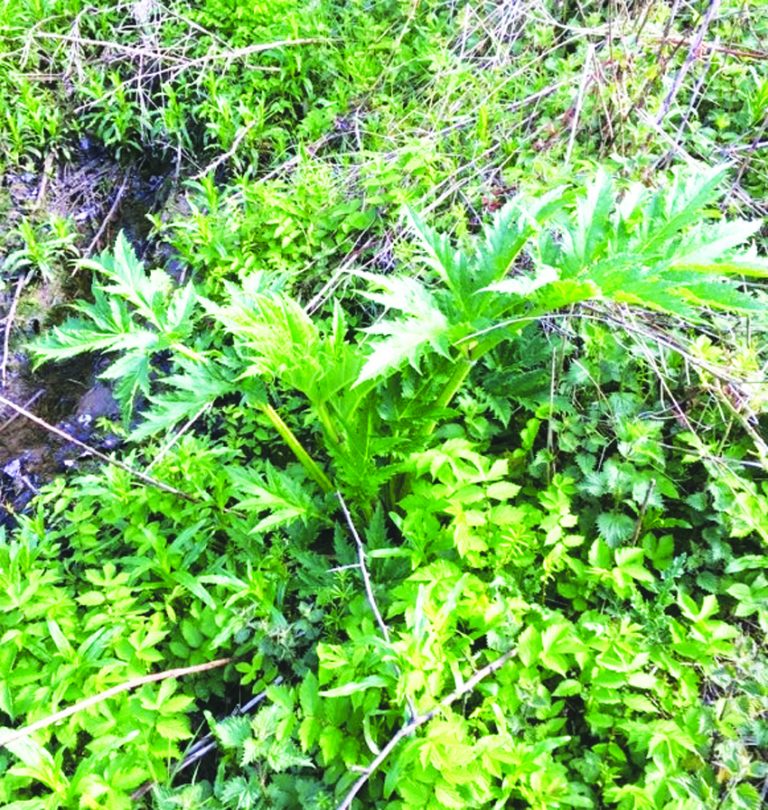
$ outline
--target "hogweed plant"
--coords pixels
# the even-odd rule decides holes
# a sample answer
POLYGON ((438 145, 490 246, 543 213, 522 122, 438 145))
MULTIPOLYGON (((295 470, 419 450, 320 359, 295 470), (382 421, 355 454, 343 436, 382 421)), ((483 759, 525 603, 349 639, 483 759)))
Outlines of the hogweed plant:
MULTIPOLYGON (((486 807, 521 800, 531 807, 670 807, 693 791, 707 804, 718 791, 704 728, 714 720, 698 699, 704 684, 698 670, 732 654, 737 629, 715 617, 720 605, 712 593, 697 602, 682 585, 687 555, 674 553, 673 531, 690 529, 702 492, 686 500, 686 519, 664 516, 664 500, 681 497, 665 470, 658 429, 640 419, 632 395, 610 394, 619 439, 615 457, 599 433, 572 439, 550 411, 538 413, 519 430, 520 445, 500 454, 472 439, 456 419, 496 373, 511 399, 520 380, 505 365, 508 348, 535 344, 536 322, 586 305, 607 318, 639 310, 682 338, 727 318, 763 315, 765 294, 745 281, 768 277, 768 263, 743 248, 760 224, 713 218, 723 170, 673 178, 669 186, 621 190, 602 172, 582 192, 559 189, 539 197, 517 197, 499 211, 481 235, 458 247, 412 212, 406 214, 416 247, 415 267, 391 275, 354 272, 355 298, 311 317, 278 276, 257 273, 227 286, 223 302, 204 297, 191 282, 176 288, 161 270, 146 274, 122 235, 113 252, 87 264, 94 273, 94 302, 77 304, 77 317, 54 329, 33 347, 39 363, 92 350, 118 355, 104 373, 116 386, 134 442, 183 426, 215 402, 238 419, 227 447, 210 451, 228 459, 212 492, 196 489, 206 507, 221 508, 247 533, 247 571, 283 550, 296 555, 295 584, 282 567, 264 605, 240 574, 193 577, 187 572, 165 573, 214 610, 209 588, 225 588, 227 607, 245 600, 273 615, 287 587, 303 593, 295 628, 317 640, 310 616, 321 615, 325 630, 310 654, 314 665, 296 664, 300 685, 268 688, 270 705, 255 716, 214 724, 224 755, 238 761, 239 774, 224 784, 221 796, 248 796, 252 806, 294 806, 302 790, 332 791, 345 809, 366 789, 372 807, 396 792, 405 807, 486 807), (563 442, 581 442, 582 485, 560 470, 528 486, 515 471, 521 463, 534 476, 539 429, 546 417, 563 442), (350 590, 347 569, 357 569, 365 588, 350 590), (593 497, 593 515, 578 513, 585 496, 593 497), (325 769, 324 786, 312 775, 316 765, 325 769), (458 707, 460 697, 476 708, 465 715, 458 707), (602 740, 589 757, 586 738, 602 740), (373 308, 373 321, 352 331, 373 308)), ((754 517, 763 495, 755 488, 738 494, 713 489, 715 508, 726 514, 738 503, 754 517)), ((728 581, 726 592, 760 600, 762 579, 728 581)), ((733 791, 755 808, 752 771, 735 779, 733 791)), ((262 654, 242 670, 254 681, 262 654)))
POLYGON ((281 279, 255 273, 240 285, 228 284, 228 301, 218 304, 199 295, 191 282, 177 290, 162 270, 146 275, 122 235, 114 252, 86 264, 94 273, 94 303, 78 303, 79 317, 57 327, 32 347, 38 363, 90 351, 107 351, 120 355, 102 375, 115 381, 128 419, 138 392, 151 400, 133 437, 139 439, 174 426, 224 394, 241 392, 264 414, 309 475, 327 494, 342 487, 369 514, 380 496, 389 505, 406 490, 401 461, 451 416, 451 405, 477 365, 504 343, 516 340, 529 324, 588 302, 604 307, 639 308, 696 330, 713 312, 760 317, 765 310, 764 293, 754 292, 744 279, 768 277, 768 263, 751 249, 739 250, 759 230, 761 223, 711 217, 725 169, 675 174, 671 183, 652 190, 636 183, 620 193, 610 176, 600 171, 582 193, 559 189, 537 198, 517 197, 502 208, 474 243, 459 249, 410 210, 406 215, 421 256, 418 268, 392 275, 355 272, 365 286, 360 295, 377 306, 380 316, 353 340, 344 307, 336 300, 329 317, 311 317, 282 286, 281 279), (277 412, 271 392, 301 395, 328 457, 321 463, 277 412), (171 352, 175 373, 167 374, 154 360, 171 352), (189 339, 200 321, 216 324, 215 328, 189 339))

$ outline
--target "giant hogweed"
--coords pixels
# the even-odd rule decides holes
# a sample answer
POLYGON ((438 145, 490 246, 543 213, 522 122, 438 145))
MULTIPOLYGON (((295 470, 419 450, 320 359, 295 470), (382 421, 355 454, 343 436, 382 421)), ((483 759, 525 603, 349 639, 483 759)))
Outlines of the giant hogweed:
MULTIPOLYGON (((328 321, 310 317, 298 302, 262 276, 230 289, 226 305, 196 299, 235 341, 232 347, 212 339, 176 351, 181 372, 166 378, 170 392, 158 394, 139 437, 170 426, 228 390, 239 390, 250 380, 251 401, 262 409, 284 441, 324 491, 343 484, 368 505, 398 470, 397 463, 438 424, 475 365, 502 341, 513 339, 528 323, 586 301, 641 307, 668 315, 695 327, 712 311, 761 314, 763 293, 747 290, 743 279, 768 277, 768 263, 751 251, 736 252, 761 225, 740 220, 711 220, 724 170, 718 168, 695 177, 677 174, 669 185, 652 190, 636 184, 620 194, 609 176, 600 171, 583 193, 552 192, 539 198, 516 198, 498 212, 482 236, 468 248, 459 250, 410 211, 407 216, 421 250, 423 270, 399 275, 356 274, 368 287, 361 294, 381 307, 383 316, 365 329, 363 339, 350 341, 345 314, 338 300, 328 321), (330 478, 266 399, 265 390, 253 378, 304 394, 335 465, 330 478)), ((39 361, 89 350, 127 349, 135 362, 142 347, 176 350, 178 317, 153 323, 140 295, 114 283, 114 270, 107 264, 94 281, 95 303, 78 307, 83 318, 65 325, 34 347, 39 361), (116 341, 115 331, 135 331, 139 319, 142 340, 116 341), (159 342, 147 339, 152 330, 165 333, 159 342)), ((190 315, 190 292, 185 289, 182 310, 190 315)), ((122 366, 119 361, 108 372, 111 377, 122 366)))
POLYGON ((709 309, 738 313, 762 313, 764 306, 757 297, 742 290, 742 277, 767 277, 768 263, 751 252, 732 253, 758 230, 762 223, 737 220, 706 223, 707 207, 715 202, 723 170, 711 170, 694 179, 677 174, 671 185, 652 191, 636 184, 619 196, 610 177, 601 171, 583 195, 556 203, 552 196, 532 203, 516 199, 498 213, 482 239, 469 253, 451 249, 448 238, 429 229, 413 213, 409 216, 432 272, 422 280, 367 276, 369 282, 383 291, 374 297, 392 313, 401 313, 370 328, 373 346, 360 379, 387 374, 431 351, 439 353, 454 370, 437 401, 447 406, 475 363, 498 343, 520 331, 527 323, 568 307, 591 300, 638 306, 677 317, 690 324, 700 323, 709 309), (531 270, 516 267, 516 260, 526 246, 531 270), (422 302, 417 312, 412 302, 422 302))

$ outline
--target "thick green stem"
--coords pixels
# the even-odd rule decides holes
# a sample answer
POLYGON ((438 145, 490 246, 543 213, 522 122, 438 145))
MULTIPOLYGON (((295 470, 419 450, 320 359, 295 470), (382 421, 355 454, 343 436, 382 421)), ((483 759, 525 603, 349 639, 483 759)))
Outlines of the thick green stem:
POLYGON ((328 408, 325 402, 315 404, 315 408, 322 424, 331 440, 335 445, 339 445, 341 441, 339 434, 334 425, 328 408))
POLYGON ((456 362, 451 375, 445 385, 436 403, 439 407, 443 408, 448 407, 456 394, 464 383, 474 364, 474 362, 468 354, 463 356, 456 362))
MULTIPOLYGON (((452 372, 436 402, 437 407, 447 408, 465 382, 477 360, 493 348, 499 340, 495 338, 481 342, 469 344, 462 351, 461 357, 456 361, 452 372)), ((434 421, 428 426, 427 433, 428 435, 437 427, 434 421)))
MULTIPOLYGON (((467 351, 456 361, 452 372, 437 400, 435 404, 440 408, 447 408, 456 394, 464 383, 474 364, 471 354, 467 351)), ((437 426, 437 422, 433 421, 427 425, 425 432, 427 436, 432 433, 437 426)))
POLYGON ((262 410, 278 433, 313 480, 327 493, 333 493, 335 489, 332 482, 312 457, 307 452, 299 440, 270 404, 260 405, 262 410))

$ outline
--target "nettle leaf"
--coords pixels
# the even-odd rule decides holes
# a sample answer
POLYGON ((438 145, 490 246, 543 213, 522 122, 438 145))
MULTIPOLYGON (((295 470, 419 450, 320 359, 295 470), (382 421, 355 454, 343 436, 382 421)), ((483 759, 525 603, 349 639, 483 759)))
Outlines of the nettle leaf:
POLYGON ((372 286, 378 288, 379 292, 369 291, 361 291, 361 295, 379 304, 387 310, 393 310, 414 318, 421 318, 433 311, 439 309, 431 292, 424 283, 415 278, 407 277, 385 276, 359 271, 353 274, 364 279, 372 286))
POLYGON ((315 404, 327 402, 337 391, 350 387, 358 376, 361 365, 360 355, 346 340, 346 320, 341 306, 335 305, 330 330, 313 320, 299 303, 288 296, 275 292, 254 292, 248 286, 242 289, 229 285, 230 303, 222 307, 210 301, 203 301, 205 308, 219 320, 238 340, 237 348, 248 366, 248 374, 277 379, 284 385, 302 392, 315 404))
POLYGON ((697 306, 736 313, 759 313, 765 311, 765 304, 751 295, 741 292, 731 285, 716 281, 702 281, 694 280, 689 277, 686 283, 677 287, 676 291, 682 299, 694 302, 697 306))
POLYGON ((49 360, 60 360, 91 352, 117 353, 121 355, 100 375, 103 379, 116 381, 114 392, 121 406, 124 422, 128 425, 138 393, 149 394, 153 358, 162 352, 171 351, 191 354, 181 343, 192 333, 196 323, 197 294, 192 284, 174 290, 171 277, 158 269, 148 274, 122 232, 118 235, 113 253, 105 252, 96 260, 83 261, 83 266, 93 271, 93 303, 79 302, 74 307, 78 314, 34 343, 31 347, 37 365, 49 360))
POLYGON ((80 264, 105 279, 101 284, 104 290, 130 303, 136 310, 138 314, 156 327, 160 327, 160 317, 165 310, 165 300, 170 292, 173 282, 168 274, 160 270, 154 270, 148 276, 134 249, 127 239, 124 232, 120 231, 116 239, 113 251, 106 251, 94 260, 85 260, 80 264))
MULTIPOLYGON (((725 170, 721 167, 692 175, 677 171, 671 184, 651 192, 635 185, 622 197, 615 191, 609 177, 601 172, 576 204, 572 215, 562 222, 560 240, 555 232, 545 232, 539 244, 539 261, 559 269, 561 280, 566 278, 594 284, 597 288, 591 296, 586 289, 584 298, 599 297, 675 315, 691 323, 699 323, 708 310, 715 309, 738 313, 764 311, 753 295, 739 289, 726 277, 740 273, 747 277, 766 278, 768 262, 746 251, 734 256, 733 251, 757 233, 760 224, 737 220, 733 223, 703 224, 707 208, 716 202, 725 170), (711 276, 712 280, 694 277, 695 273, 711 276)), ((552 311, 556 302, 545 299, 551 288, 544 286, 539 294, 546 311, 552 311)))
POLYGON ((38 366, 46 361, 65 359, 89 352, 128 350, 135 346, 134 340, 141 339, 148 343, 154 338, 154 333, 147 329, 136 329, 132 323, 129 310, 125 302, 115 298, 108 298, 100 288, 94 287, 94 304, 81 302, 73 306, 83 316, 70 318, 63 325, 55 327, 32 344, 30 348, 38 366))
POLYGON ((731 219, 718 223, 708 223, 697 228, 686 236, 675 252, 673 263, 674 267, 709 266, 723 257, 730 251, 748 242, 763 227, 760 220, 750 221, 739 219, 731 219))
POLYGON ((615 548, 628 540, 633 536, 637 522, 627 515, 622 513, 612 512, 604 512, 597 516, 597 526, 600 536, 610 547, 615 548))
POLYGON ((517 259, 528 241, 565 203, 566 197, 563 188, 556 188, 536 199, 526 199, 518 198, 511 200, 495 214, 491 224, 484 229, 484 240, 478 248, 476 265, 477 287, 486 285, 493 281, 499 281, 511 272, 517 259))
POLYGON ((255 292, 229 285, 230 301, 226 306, 220 306, 208 300, 201 301, 206 310, 215 317, 250 350, 259 372, 279 376, 283 366, 297 364, 309 355, 320 339, 319 329, 300 304, 289 296, 274 292, 255 292))
POLYGON ((642 246, 643 252, 649 253, 656 250, 687 227, 700 221, 702 210, 717 198, 719 187, 725 176, 728 167, 721 166, 712 168, 703 168, 692 176, 682 171, 676 172, 673 176, 673 183, 668 187, 663 187, 653 195, 648 211, 648 235, 642 246))

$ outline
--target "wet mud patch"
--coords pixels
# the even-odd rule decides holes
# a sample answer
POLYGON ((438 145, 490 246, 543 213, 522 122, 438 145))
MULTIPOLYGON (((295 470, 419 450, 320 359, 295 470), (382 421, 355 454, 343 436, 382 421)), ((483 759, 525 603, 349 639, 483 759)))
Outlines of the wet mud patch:
MULTIPOLYGON (((102 421, 118 418, 118 406, 108 386, 97 381, 96 374, 99 367, 89 359, 58 363, 34 373, 22 357, 7 380, 3 396, 30 412, 44 422, 102 451, 114 449, 120 441, 109 429, 101 429, 102 421)), ((58 474, 64 473, 80 465, 85 458, 79 446, 48 429, 45 425, 31 420, 12 407, 0 403, 0 501, 3 507, 0 517, 0 524, 13 524, 16 514, 21 513, 41 486, 58 474)))
MULTIPOLYGON (((75 258, 97 254, 111 245, 122 229, 142 260, 152 261, 155 251, 148 214, 160 212, 173 187, 173 168, 143 158, 126 167, 100 147, 84 139, 72 159, 55 166, 49 159, 34 170, 7 173, 0 178, 0 211, 4 215, 0 230, 0 271, 4 285, 0 293, 0 338, 8 327, 10 343, 3 350, 4 384, 0 386, 3 397, 33 413, 39 419, 104 452, 120 443, 114 434, 99 427, 102 419, 115 419, 119 412, 109 387, 97 379, 104 366, 103 358, 87 355, 64 363, 48 363, 34 371, 23 347, 39 333, 67 316, 69 302, 90 294, 90 277, 76 267, 75 258), (57 218, 68 222, 73 244, 55 255, 55 273, 36 265, 35 256, 24 257, 23 227, 30 224, 43 239, 54 232, 57 218)), ((83 462, 83 450, 0 402, 0 524, 12 521, 45 482, 83 462)))
MULTIPOLYGON (((7 172, 0 179, 0 208, 5 214, 0 230, 6 235, 11 234, 25 218, 44 222, 52 217, 68 219, 77 230, 79 254, 88 256, 111 244, 119 229, 124 231, 142 258, 151 251, 149 214, 159 211, 174 186, 174 170, 172 165, 149 157, 140 158, 128 165, 119 162, 102 147, 83 138, 72 159, 53 166, 46 160, 34 171, 7 172)), ((17 246, 12 239, 6 244, 5 253, 17 246)))

